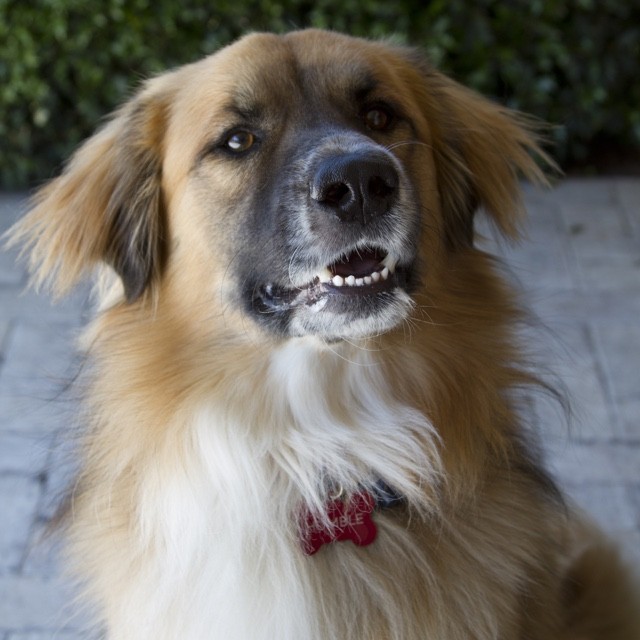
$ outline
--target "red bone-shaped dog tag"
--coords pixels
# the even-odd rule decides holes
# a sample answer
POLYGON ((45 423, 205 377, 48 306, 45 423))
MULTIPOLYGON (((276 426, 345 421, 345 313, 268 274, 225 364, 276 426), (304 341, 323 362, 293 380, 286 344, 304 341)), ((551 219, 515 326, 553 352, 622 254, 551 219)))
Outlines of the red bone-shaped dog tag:
POLYGON ((352 540, 357 546, 365 546, 370 544, 376 539, 377 529, 371 515, 375 505, 375 501, 372 495, 366 492, 359 492, 351 496, 346 502, 339 499, 333 499, 327 504, 326 514, 330 527, 319 521, 308 511, 303 519, 302 542, 304 552, 308 555, 313 555, 326 543, 337 541, 352 540))

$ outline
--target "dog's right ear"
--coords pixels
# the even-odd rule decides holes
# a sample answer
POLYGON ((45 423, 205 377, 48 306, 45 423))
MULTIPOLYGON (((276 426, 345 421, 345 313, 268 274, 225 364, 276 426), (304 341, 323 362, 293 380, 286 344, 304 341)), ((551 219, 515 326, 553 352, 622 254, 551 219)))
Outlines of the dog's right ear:
POLYGON ((163 145, 170 100, 170 91, 164 75, 147 83, 141 92, 115 113, 111 120, 76 152, 62 174, 36 193, 32 210, 7 233, 9 246, 23 244, 23 253, 28 253, 32 284, 38 287, 46 283, 55 296, 66 293, 89 271, 102 261, 108 263, 121 278, 128 303, 138 299, 159 278, 163 251, 163 202, 161 182, 163 145))

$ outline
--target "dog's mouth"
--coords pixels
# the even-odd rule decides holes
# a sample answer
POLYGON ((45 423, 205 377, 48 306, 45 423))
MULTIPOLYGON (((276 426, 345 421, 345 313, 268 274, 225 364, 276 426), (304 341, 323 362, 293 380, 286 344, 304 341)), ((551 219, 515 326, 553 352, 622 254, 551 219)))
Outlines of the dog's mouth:
POLYGON ((389 276, 394 275, 397 261, 382 249, 369 247, 356 249, 342 256, 323 270, 314 280, 311 286, 318 283, 329 286, 347 293, 368 293, 372 290, 384 288, 389 284, 389 276), (357 291, 350 291, 355 287, 357 291))
POLYGON ((410 268, 398 264, 398 259, 381 247, 367 246, 352 249, 343 254, 319 271, 313 279, 303 286, 282 287, 274 283, 267 283, 260 288, 259 295, 261 302, 272 311, 284 311, 293 307, 303 305, 313 306, 328 298, 339 296, 346 301, 347 297, 377 296, 391 291, 399 287, 405 289, 410 268))

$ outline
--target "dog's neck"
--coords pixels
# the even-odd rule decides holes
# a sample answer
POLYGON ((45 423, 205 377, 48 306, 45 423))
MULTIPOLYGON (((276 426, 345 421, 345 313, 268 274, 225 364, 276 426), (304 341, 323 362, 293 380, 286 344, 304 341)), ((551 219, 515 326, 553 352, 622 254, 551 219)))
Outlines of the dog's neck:
MULTIPOLYGON (((435 486, 439 471, 438 438, 433 427, 419 409, 403 403, 395 392, 394 385, 402 385, 403 381, 390 379, 390 371, 384 364, 384 353, 348 345, 323 346, 312 340, 296 339, 275 350, 264 365, 249 373, 240 391, 225 389, 225 409, 222 415, 218 402, 201 408, 195 431, 208 440, 199 450, 225 456, 225 461, 257 467, 251 472, 245 469, 245 475, 256 479, 261 476, 266 488, 281 483, 282 494, 320 510, 332 486, 340 485, 349 493, 383 480, 420 509, 425 509, 425 486, 435 486)), ((224 466, 217 463, 205 466, 218 470, 217 481, 233 483, 234 470, 228 467, 229 477, 223 472, 224 466)), ((234 490, 230 488, 221 492, 227 495, 234 490)))

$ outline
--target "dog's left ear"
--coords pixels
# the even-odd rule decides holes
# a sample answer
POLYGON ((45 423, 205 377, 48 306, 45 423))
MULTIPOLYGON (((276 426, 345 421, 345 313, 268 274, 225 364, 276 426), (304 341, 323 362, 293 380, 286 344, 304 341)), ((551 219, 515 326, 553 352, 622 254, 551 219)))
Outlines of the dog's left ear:
POLYGON ((471 244, 473 240, 473 220, 476 211, 481 208, 504 236, 517 239, 524 214, 519 179, 524 178, 538 184, 547 185, 543 167, 556 168, 555 162, 541 149, 539 134, 540 124, 521 114, 500 106, 459 84, 435 70, 415 52, 411 56, 413 70, 420 78, 415 80, 414 89, 431 132, 440 200, 445 221, 446 240, 452 248, 471 244))
POLYGON ((36 193, 33 209, 8 232, 9 245, 22 244, 28 253, 32 285, 48 284, 55 296, 64 294, 95 266, 102 262, 109 264, 122 280, 127 301, 131 302, 139 298, 159 275, 163 250, 163 203, 161 183, 162 151, 168 108, 168 97, 165 76, 149 81, 142 91, 115 113, 107 124, 79 148, 62 174, 36 193))

